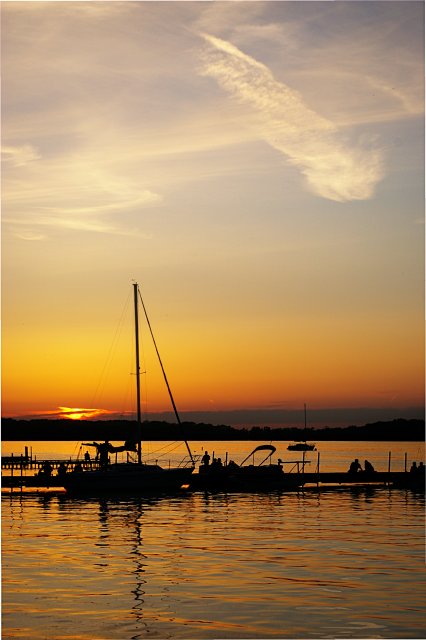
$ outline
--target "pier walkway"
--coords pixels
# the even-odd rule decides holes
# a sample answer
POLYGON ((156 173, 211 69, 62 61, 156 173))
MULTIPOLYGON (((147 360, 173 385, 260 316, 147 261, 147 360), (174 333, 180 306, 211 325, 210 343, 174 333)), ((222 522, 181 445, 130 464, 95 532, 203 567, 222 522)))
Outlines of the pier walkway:
POLYGON ((11 488, 34 487, 42 488, 57 487, 63 487, 62 478, 60 474, 60 469, 64 469, 67 473, 74 471, 76 467, 85 470, 94 470, 99 468, 99 463, 95 460, 88 461, 73 459, 40 459, 27 455, 22 455, 1 456, 1 466, 2 470, 1 481, 2 488, 11 488))
MULTIPOLYGON (((294 481, 291 486, 302 489, 314 486, 321 488, 327 488, 349 486, 382 486, 425 490, 425 480, 424 475, 415 477, 408 472, 375 472, 370 475, 361 473, 352 475, 346 472, 301 472, 299 473, 284 474, 282 487, 278 485, 273 487, 274 490, 287 490, 286 481, 290 478, 294 481)), ((48 475, 44 474, 42 466, 46 461, 41 461, 31 468, 39 469, 38 473, 27 473, 25 468, 15 469, 15 473, 3 475, 1 481, 2 489, 40 488, 63 487, 62 477, 55 473, 48 475)), ((204 488, 196 481, 199 475, 194 473, 194 484, 190 483, 190 489, 197 490, 226 490, 226 483, 219 486, 215 489, 214 484, 204 488)), ((49 461, 53 468, 57 469, 63 461, 56 461, 49 461)), ((68 466, 68 472, 75 468, 77 461, 72 461, 68 466)), ((258 489, 263 490, 260 482, 258 489)), ((90 469, 90 466, 83 466, 83 468, 90 469)), ((92 469, 97 467, 92 463, 92 469)), ((244 491, 244 486, 239 489, 244 491)), ((252 490, 253 485, 249 485, 252 490)))
POLYGON ((10 456, 1 457, 1 466, 2 470, 8 470, 20 473, 21 469, 28 471, 38 471, 43 469, 48 462, 54 471, 63 463, 67 468, 67 470, 73 470, 79 463, 85 469, 91 468, 95 469, 98 468, 98 464, 94 459, 87 463, 83 460, 60 459, 38 460, 34 458, 23 456, 10 456))
MULTIPOLYGON (((190 490, 231 490, 238 487, 240 491, 268 489, 286 490, 290 487, 297 489, 307 487, 332 487, 362 485, 397 487, 409 487, 425 491, 425 466, 415 468, 416 473, 412 473, 407 470, 407 454, 405 454, 404 471, 391 471, 391 453, 389 453, 387 471, 379 471, 350 473, 345 471, 335 472, 320 471, 320 454, 318 453, 316 469, 312 471, 306 468, 310 463, 303 454, 302 460, 285 461, 279 460, 284 472, 281 476, 273 474, 273 483, 268 484, 262 470, 267 471, 268 466, 254 467, 255 473, 248 476, 244 474, 238 477, 238 483, 233 482, 232 471, 228 473, 226 462, 219 474, 206 475, 202 473, 195 472, 190 483, 190 490), (262 471, 259 476, 256 470, 262 471)), ((30 454, 27 446, 24 454, 19 455, 1 456, 1 485, 3 489, 10 489, 63 487, 63 475, 78 470, 95 470, 100 468, 99 461, 95 459, 38 459, 30 454)))

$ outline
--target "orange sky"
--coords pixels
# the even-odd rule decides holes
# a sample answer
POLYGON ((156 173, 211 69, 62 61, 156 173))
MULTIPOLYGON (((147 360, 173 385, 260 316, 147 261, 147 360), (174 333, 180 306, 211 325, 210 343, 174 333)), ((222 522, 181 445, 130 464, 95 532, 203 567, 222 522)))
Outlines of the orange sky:
MULTIPOLYGON (((2 5, 3 27, 2 368, 2 416, 55 414, 63 407, 126 413, 134 409, 131 289, 132 278, 140 283, 179 410, 200 412, 248 409, 267 409, 302 410, 305 402, 313 409, 368 407, 411 417, 424 414, 424 324, 423 7, 421 3, 315 3, 260 3, 248 3, 236 13, 234 3, 21 3, 7 2, 2 5)), ((169 410, 168 398, 147 344, 147 374, 143 376, 144 407, 149 412, 169 410)))

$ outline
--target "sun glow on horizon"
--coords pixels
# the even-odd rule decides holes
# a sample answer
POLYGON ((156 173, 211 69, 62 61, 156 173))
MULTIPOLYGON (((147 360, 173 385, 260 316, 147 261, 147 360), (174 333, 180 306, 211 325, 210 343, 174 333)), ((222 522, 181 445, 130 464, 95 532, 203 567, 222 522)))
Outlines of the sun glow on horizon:
POLYGON ((58 407, 62 415, 58 417, 63 417, 67 419, 74 420, 89 419, 105 413, 105 410, 97 409, 90 409, 78 407, 58 407))
POLYGON ((73 420, 94 419, 107 416, 114 413, 107 409, 92 408, 59 406, 56 410, 36 411, 31 413, 28 417, 36 419, 60 419, 73 420))

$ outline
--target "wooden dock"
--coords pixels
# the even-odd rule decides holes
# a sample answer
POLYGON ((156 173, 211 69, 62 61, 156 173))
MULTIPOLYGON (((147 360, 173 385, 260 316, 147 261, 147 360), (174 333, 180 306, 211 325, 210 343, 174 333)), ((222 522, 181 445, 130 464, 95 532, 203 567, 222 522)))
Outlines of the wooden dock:
MULTIPOLYGON (((290 485, 292 489, 303 489, 311 487, 323 488, 365 486, 385 486, 391 488, 410 488, 422 491, 425 487, 425 474, 415 476, 408 472, 375 472, 370 475, 360 473, 352 475, 345 472, 298 472, 283 474, 283 482, 270 486, 264 485, 260 482, 258 487, 251 485, 245 490, 287 490, 290 485)), ((63 487, 62 477, 57 472, 46 475, 43 471, 43 466, 46 461, 39 461, 36 466, 28 467, 22 467, 7 475, 2 475, 2 489, 42 488, 63 487), (40 470, 36 473, 26 473, 29 468, 40 470)), ((205 486, 199 482, 200 478, 199 474, 194 474, 194 482, 190 484, 190 490, 200 490, 219 491, 234 490, 231 482, 228 487, 226 480, 217 484, 212 482, 205 486)), ((79 461, 66 462, 68 466, 67 472, 72 472, 79 461)), ((57 470, 62 461, 49 460, 52 467, 57 470)), ((238 490, 245 491, 244 485, 239 485, 238 490)), ((91 467, 82 465, 86 470, 91 467)), ((95 468, 94 462, 91 468, 95 468)))
POLYGON ((78 468, 85 470, 94 470, 99 468, 99 463, 95 460, 85 461, 74 459, 55 459, 41 460, 28 455, 12 455, 10 456, 2 456, 1 461, 2 474, 1 479, 1 485, 2 489, 11 488, 9 489, 28 487, 40 488, 59 487, 63 486, 61 474, 61 468, 68 473, 78 468))
MULTIPOLYGON (((271 465, 272 476, 268 471, 268 465, 257 467, 251 466, 255 473, 245 467, 241 467, 246 473, 235 473, 227 463, 218 470, 212 465, 208 467, 209 473, 205 474, 202 467, 194 472, 189 486, 191 490, 221 491, 280 490, 298 489, 314 487, 372 486, 403 487, 425 490, 425 469, 418 467, 414 473, 407 471, 407 454, 405 454, 404 471, 391 471, 391 454, 389 451, 387 471, 329 472, 320 471, 320 454, 318 453, 315 471, 310 468, 311 461, 305 459, 305 453, 300 460, 285 461, 279 460, 279 466, 271 465), (284 471, 280 473, 279 467, 284 471)), ((63 487, 63 475, 78 470, 99 470, 99 461, 95 459, 38 459, 29 452, 29 448, 25 445, 25 454, 2 456, 1 461, 2 472, 1 485, 3 489, 11 489, 63 487)))
POLYGON ((67 467, 67 470, 73 470, 78 464, 82 465, 84 469, 89 468, 97 468, 98 464, 94 459, 89 463, 79 460, 50 459, 48 460, 38 460, 33 458, 22 456, 9 456, 1 458, 1 466, 2 470, 7 470, 19 473, 22 469, 26 471, 39 471, 43 469, 48 462, 53 470, 57 470, 62 463, 67 467))

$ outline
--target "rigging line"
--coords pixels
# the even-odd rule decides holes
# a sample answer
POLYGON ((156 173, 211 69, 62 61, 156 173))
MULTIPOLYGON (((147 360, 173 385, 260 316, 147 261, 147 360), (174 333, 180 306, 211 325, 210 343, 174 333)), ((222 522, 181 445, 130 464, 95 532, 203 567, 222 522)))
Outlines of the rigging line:
MULTIPOLYGON (((113 353, 117 347, 118 342, 123 329, 125 318, 129 305, 131 294, 129 293, 124 304, 120 317, 116 325, 114 335, 109 348, 108 353, 103 366, 94 394, 93 394, 91 403, 93 407, 101 397, 104 392, 109 373, 108 369, 110 368, 113 356, 113 353)), ((82 441, 78 441, 75 446, 72 455, 74 455, 78 447, 77 459, 79 459, 83 449, 82 441)))
POLYGON ((133 406, 132 397, 132 390, 133 386, 130 379, 129 379, 121 397, 120 407, 122 416, 129 415, 129 407, 133 406))
POLYGON ((129 293, 122 310, 121 315, 116 326, 114 334, 98 383, 93 396, 92 404, 95 404, 100 399, 105 387, 109 374, 108 369, 110 368, 113 356, 113 353, 116 348, 121 333, 123 329, 124 321, 128 308, 131 294, 129 293))
MULTIPOLYGON (((99 401, 104 391, 108 376, 107 370, 111 365, 113 351, 115 350, 120 335, 123 328, 124 318, 129 304, 130 294, 128 294, 127 299, 122 310, 121 315, 115 329, 114 335, 109 348, 108 353, 106 358, 94 392, 92 396, 91 404, 92 408, 99 401)), ((73 452, 73 456, 78 446, 80 447, 77 457, 80 455, 82 446, 81 441, 77 441, 73 452)))
POLYGON ((162 452, 166 450, 165 452, 172 451, 176 450, 180 445, 181 447, 181 442, 177 441, 173 442, 169 442, 167 443, 163 446, 153 450, 152 453, 158 453, 162 452))
POLYGON ((71 459, 73 456, 77 455, 77 460, 81 452, 82 446, 82 445, 81 441, 77 441, 74 446, 74 448, 71 454, 71 459), (77 454, 76 454, 77 448, 78 450, 77 454))
MULTIPOLYGON (((140 289, 138 284, 137 288, 144 313, 157 355, 170 398, 178 424, 181 426, 182 425, 175 403, 172 393, 158 349, 153 332, 148 316, 142 297, 140 289)), ((184 442, 186 446, 188 453, 192 463, 195 464, 189 445, 185 438, 184 442)))

